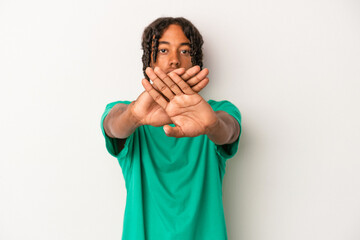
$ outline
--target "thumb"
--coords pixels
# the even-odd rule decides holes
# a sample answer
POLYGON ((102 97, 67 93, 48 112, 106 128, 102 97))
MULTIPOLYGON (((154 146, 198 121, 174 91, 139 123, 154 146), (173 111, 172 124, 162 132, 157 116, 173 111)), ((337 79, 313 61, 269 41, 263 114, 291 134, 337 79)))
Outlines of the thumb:
POLYGON ((169 125, 164 125, 163 129, 164 129, 165 134, 169 137, 174 137, 179 138, 183 136, 184 135, 180 127, 178 126, 172 127, 169 125))

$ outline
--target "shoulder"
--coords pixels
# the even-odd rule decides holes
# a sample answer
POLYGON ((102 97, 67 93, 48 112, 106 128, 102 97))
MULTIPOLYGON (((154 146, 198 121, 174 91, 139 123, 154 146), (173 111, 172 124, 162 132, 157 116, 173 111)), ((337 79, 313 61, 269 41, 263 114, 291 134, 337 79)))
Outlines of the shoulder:
POLYGON ((223 111, 227 113, 236 119, 239 123, 240 126, 242 117, 240 112, 238 108, 232 103, 229 101, 225 100, 217 101, 213 100, 209 100, 208 102, 214 111, 223 111))
POLYGON ((117 104, 124 104, 128 105, 132 102, 131 101, 125 100, 121 100, 117 101, 111 102, 106 105, 106 109, 109 109, 110 107, 110 109, 117 104))
POLYGON ((220 111, 218 110, 226 111, 223 109, 237 109, 237 108, 234 104, 227 100, 216 101, 214 100, 209 100, 206 102, 208 102, 211 107, 212 107, 214 111, 220 111))

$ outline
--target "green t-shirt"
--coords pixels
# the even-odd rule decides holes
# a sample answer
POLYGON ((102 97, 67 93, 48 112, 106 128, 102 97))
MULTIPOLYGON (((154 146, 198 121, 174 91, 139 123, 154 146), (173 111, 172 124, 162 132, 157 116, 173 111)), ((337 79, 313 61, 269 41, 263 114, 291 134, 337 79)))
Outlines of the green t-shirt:
MULTIPOLYGON (((147 125, 137 128, 133 134, 127 138, 124 148, 119 152, 116 139, 111 138, 106 135, 103 126, 103 121, 114 105, 118 103, 130 104, 130 101, 117 101, 107 105, 101 120, 101 126, 108 152, 117 159, 122 169, 127 191, 126 208, 125 208, 122 240, 223 240, 227 239, 226 227, 222 199, 222 182, 225 171, 226 160, 232 157, 238 149, 239 137, 234 143, 226 145, 216 145, 205 135, 192 138, 175 138, 166 136, 162 127, 155 127, 147 125)), ((227 101, 218 101, 208 100, 214 111, 225 111, 235 118, 241 126, 241 116, 239 110, 231 103, 227 101)))

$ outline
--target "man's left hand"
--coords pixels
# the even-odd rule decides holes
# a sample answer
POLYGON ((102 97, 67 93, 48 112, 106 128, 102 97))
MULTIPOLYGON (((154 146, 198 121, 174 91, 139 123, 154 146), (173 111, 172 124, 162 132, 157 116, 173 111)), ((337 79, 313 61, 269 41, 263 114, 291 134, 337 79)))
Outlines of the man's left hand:
POLYGON ((146 69, 146 73, 154 84, 152 84, 146 80, 142 81, 143 86, 150 95, 165 111, 175 125, 175 128, 168 125, 164 125, 164 130, 167 136, 176 137, 194 137, 208 133, 210 129, 216 127, 219 123, 217 116, 209 104, 196 92, 178 75, 174 71, 168 74, 164 73, 161 69, 156 67, 155 69, 149 68, 146 69))

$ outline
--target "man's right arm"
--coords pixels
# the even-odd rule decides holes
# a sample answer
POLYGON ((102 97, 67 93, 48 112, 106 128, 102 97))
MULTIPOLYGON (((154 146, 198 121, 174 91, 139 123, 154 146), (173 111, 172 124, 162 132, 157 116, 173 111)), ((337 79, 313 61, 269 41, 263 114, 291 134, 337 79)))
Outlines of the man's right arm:
POLYGON ((126 139, 129 136, 134 132, 139 125, 137 120, 133 116, 131 112, 131 108, 134 102, 128 105, 122 103, 116 104, 105 118, 103 124, 104 129, 107 136, 117 139, 119 144, 118 146, 120 151, 123 149, 126 139))
MULTIPOLYGON (((118 144, 118 149, 121 151, 124 147, 126 140, 139 126, 144 125, 161 126, 172 123, 165 111, 152 99, 152 98, 145 90, 137 99, 129 104, 119 103, 114 106, 113 107, 103 121, 103 125, 106 135, 111 138, 116 139, 118 144)), ((194 66, 186 71, 183 69, 177 69, 173 71, 177 74, 182 74, 181 77, 188 82, 188 83, 195 92, 199 92, 208 84, 209 80, 207 77, 208 73, 207 69, 200 70, 200 66, 194 66)))

